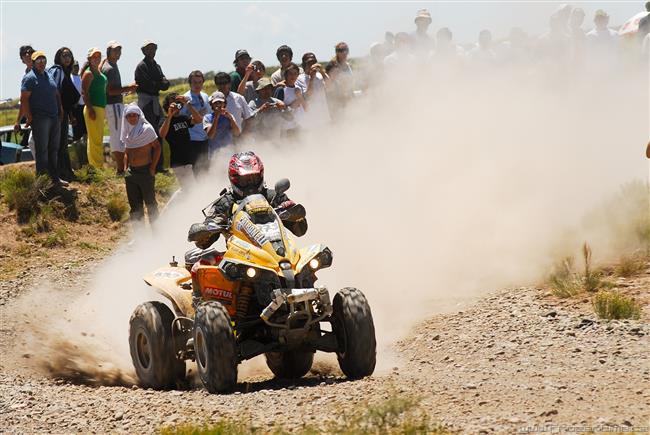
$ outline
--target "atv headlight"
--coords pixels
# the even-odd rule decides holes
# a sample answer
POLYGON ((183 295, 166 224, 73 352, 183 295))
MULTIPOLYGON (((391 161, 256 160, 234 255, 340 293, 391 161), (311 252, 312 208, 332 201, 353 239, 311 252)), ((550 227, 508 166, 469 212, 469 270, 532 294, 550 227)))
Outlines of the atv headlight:
POLYGON ((250 267, 246 269, 246 274, 249 278, 253 278, 257 275, 257 271, 254 268, 250 267))
POLYGON ((312 268, 310 269, 316 270, 318 269, 320 265, 320 261, 316 258, 312 258, 314 259, 310 260, 309 265, 312 268))

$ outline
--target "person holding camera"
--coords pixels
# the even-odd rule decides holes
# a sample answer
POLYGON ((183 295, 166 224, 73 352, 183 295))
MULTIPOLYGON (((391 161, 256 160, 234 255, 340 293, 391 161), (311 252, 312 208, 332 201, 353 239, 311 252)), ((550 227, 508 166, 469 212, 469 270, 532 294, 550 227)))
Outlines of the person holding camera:
POLYGON ((276 98, 272 97, 273 91, 273 86, 271 82, 268 78, 261 78, 258 82, 256 87, 257 97, 249 102, 249 106, 253 112, 252 123, 250 129, 258 140, 280 140, 282 128, 287 121, 293 120, 292 109, 286 106, 284 102, 276 98))
POLYGON ((227 111, 233 116, 240 132, 243 133, 246 131, 246 126, 245 121, 252 116, 252 112, 243 96, 235 92, 231 92, 231 85, 230 76, 224 72, 218 72, 215 76, 214 80, 218 91, 224 95, 226 104, 227 111))
POLYGON ((207 134, 208 138, 208 157, 211 161, 216 152, 220 149, 234 144, 234 136, 240 136, 241 130, 233 115, 227 110, 227 98, 221 91, 216 91, 210 96, 209 101, 213 112, 204 116, 203 121, 203 127, 207 134))
POLYGON ((264 64, 260 60, 255 60, 248 65, 244 75, 236 92, 244 97, 247 103, 256 98, 257 94, 256 90, 259 80, 265 75, 266 69, 264 64))
POLYGON ((171 152, 170 165, 179 179, 182 187, 189 178, 185 173, 189 165, 195 176, 201 171, 201 160, 207 160, 207 139, 203 148, 198 147, 191 140, 191 130, 194 126, 202 124, 202 116, 192 105, 190 99, 185 96, 181 96, 176 93, 170 93, 164 99, 163 108, 167 115, 160 127, 159 135, 169 143, 171 152), (202 155, 206 155, 203 159, 198 158, 202 155))

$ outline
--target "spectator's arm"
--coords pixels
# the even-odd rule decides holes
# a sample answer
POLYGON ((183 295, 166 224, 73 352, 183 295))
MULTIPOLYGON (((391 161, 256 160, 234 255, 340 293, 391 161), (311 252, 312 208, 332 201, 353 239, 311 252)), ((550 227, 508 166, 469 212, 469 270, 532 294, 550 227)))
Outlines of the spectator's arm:
POLYGON ((193 105, 188 103, 184 106, 188 109, 192 119, 193 124, 198 124, 202 123, 203 119, 202 115, 193 107, 193 105))
POLYGON ((228 112, 226 112, 226 117, 230 123, 231 128, 234 136, 239 136, 242 132, 244 126, 246 122, 246 120, 245 119, 242 123, 242 128, 241 130, 233 116, 233 115, 228 112))
POLYGON ((31 91, 21 91, 21 99, 20 97, 21 102, 19 111, 18 115, 18 119, 17 123, 19 123, 23 115, 26 119, 26 126, 30 125, 32 120, 31 107, 30 109, 29 99, 31 95, 31 91))
POLYGON ((168 114, 165 118, 162 125, 161 126, 159 132, 161 138, 166 138, 167 134, 168 134, 171 121, 172 117, 168 114))
POLYGON ((215 136, 217 131, 218 117, 219 116, 216 112, 213 116, 212 122, 211 123, 207 121, 209 115, 206 115, 203 120, 203 127, 207 134, 209 139, 213 139, 215 136))
POLYGON ((161 148, 160 143, 157 139, 151 143, 153 150, 153 157, 149 169, 151 175, 154 176, 156 171, 156 167, 161 156, 161 148))
POLYGON ((59 115, 59 121, 62 122, 63 122, 64 117, 64 113, 62 103, 60 92, 57 91, 57 100, 59 115))
POLYGON ((649 141, 646 149, 646 157, 650 159, 650 143, 649 141))
POLYGON ((87 70, 83 75, 82 80, 82 94, 89 117, 93 120, 95 119, 95 114, 90 97, 89 92, 90 86, 93 79, 93 75, 91 71, 87 70))
POLYGON ((159 89, 163 91, 168 90, 170 86, 170 82, 168 80, 165 76, 160 66, 156 64, 160 75, 160 81, 158 85, 159 89))

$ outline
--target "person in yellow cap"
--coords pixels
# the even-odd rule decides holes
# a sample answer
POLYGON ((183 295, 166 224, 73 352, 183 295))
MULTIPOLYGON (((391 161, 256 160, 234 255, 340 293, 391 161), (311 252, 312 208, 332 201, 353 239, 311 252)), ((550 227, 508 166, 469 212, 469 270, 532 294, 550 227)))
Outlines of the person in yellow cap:
POLYGON ((90 165, 94 168, 99 168, 103 167, 104 159, 103 134, 104 130, 105 108, 107 101, 107 77, 100 71, 101 55, 101 51, 97 48, 92 48, 88 50, 87 59, 87 65, 82 72, 82 94, 85 102, 84 115, 88 136, 87 149, 88 160, 90 165))

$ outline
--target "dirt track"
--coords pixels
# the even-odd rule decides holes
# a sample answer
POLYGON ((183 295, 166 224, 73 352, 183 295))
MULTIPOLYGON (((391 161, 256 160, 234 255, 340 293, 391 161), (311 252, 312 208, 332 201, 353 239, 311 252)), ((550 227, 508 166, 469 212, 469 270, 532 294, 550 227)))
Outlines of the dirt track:
MULTIPOLYGON (((558 301, 538 289, 526 288, 506 290, 486 297, 464 312, 434 316, 420 324, 409 339, 396 344, 394 350, 399 357, 393 370, 360 381, 348 382, 329 364, 321 362, 307 378, 294 382, 273 381, 269 372, 258 372, 241 380, 236 393, 228 396, 209 395, 199 385, 183 391, 157 392, 136 387, 76 385, 16 367, 30 361, 14 351, 21 317, 16 315, 21 295, 26 293, 31 284, 23 278, 1 283, 0 312, 2 323, 0 378, 0 429, 9 433, 34 433, 111 432, 142 433, 154 431, 163 425, 216 420, 225 417, 252 421, 254 425, 265 430, 278 423, 287 428, 315 425, 320 427, 368 401, 375 403, 396 396, 419 397, 421 409, 437 421, 464 433, 511 433, 533 426, 557 425, 603 429, 608 425, 635 426, 638 432, 648 431, 650 412, 650 368, 647 357, 650 332, 647 308, 641 321, 616 321, 608 323, 596 321, 587 303, 558 301)), ((79 271, 72 269, 51 271, 46 278, 62 289, 79 271)), ((650 274, 622 282, 628 291, 648 294, 650 274)))

